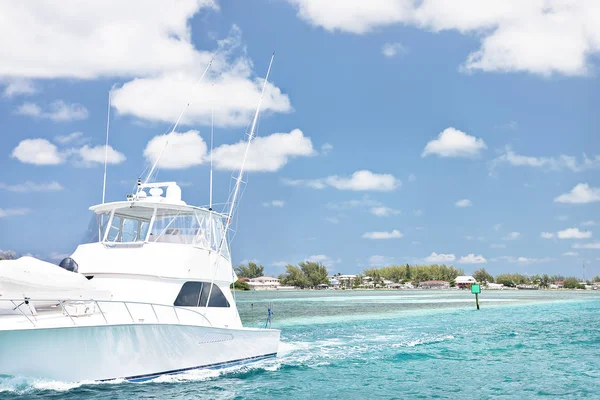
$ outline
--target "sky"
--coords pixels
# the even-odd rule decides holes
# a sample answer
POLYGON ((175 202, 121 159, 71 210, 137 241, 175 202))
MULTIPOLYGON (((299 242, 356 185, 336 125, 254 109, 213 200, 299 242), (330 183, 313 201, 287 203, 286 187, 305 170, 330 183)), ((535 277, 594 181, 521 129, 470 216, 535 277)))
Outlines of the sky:
POLYGON ((241 163, 245 140, 272 52, 276 55, 265 93, 256 139, 250 151, 232 247, 234 264, 254 259, 271 275, 283 273, 286 264, 307 260, 323 262, 331 273, 357 273, 369 267, 395 264, 446 263, 470 272, 481 267, 494 274, 508 272, 574 275, 600 276, 600 78, 600 5, 597 1, 531 0, 484 1, 404 0, 252 0, 106 1, 94 4, 71 1, 1 2, 0 8, 0 102, 0 248, 58 263, 79 245, 91 217, 90 206, 101 202, 109 92, 111 99, 106 201, 122 201, 165 146, 166 137, 185 105, 189 104, 159 163, 158 181, 179 181, 187 204, 208 204, 211 119, 214 127, 214 202, 227 201, 233 173, 241 163))

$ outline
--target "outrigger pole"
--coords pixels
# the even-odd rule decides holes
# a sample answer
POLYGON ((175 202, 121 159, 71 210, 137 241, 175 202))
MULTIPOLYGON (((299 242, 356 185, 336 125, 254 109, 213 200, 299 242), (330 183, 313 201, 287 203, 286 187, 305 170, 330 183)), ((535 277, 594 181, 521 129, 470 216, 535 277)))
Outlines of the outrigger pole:
POLYGON ((105 202, 105 192, 106 188, 107 168, 108 149, 109 137, 110 116, 111 106, 111 97, 114 86, 109 90, 108 99, 108 107, 107 116, 106 135, 105 152, 104 169, 103 188, 102 197, 102 204, 106 203, 105 202))
POLYGON ((243 158, 234 187, 229 209, 227 216, 223 234, 218 248, 215 268, 207 300, 205 306, 208 307, 213 288, 220 257, 222 253, 234 212, 236 203, 244 172, 247 158, 251 143, 255 135, 256 127, 262 103, 275 54, 273 52, 263 84, 260 98, 254 115, 243 158))
MULTIPOLYGON (((159 161, 164 153, 164 152, 168 146, 170 136, 174 133, 178 126, 183 116, 189 107, 191 103, 191 98, 183 108, 172 129, 167 135, 165 144, 158 157, 153 164, 145 180, 144 179, 144 184, 148 183, 149 180, 155 171, 159 161)), ((203 80, 211 66, 214 58, 212 58, 208 64, 202 75, 197 82, 196 85, 199 85, 203 80)))

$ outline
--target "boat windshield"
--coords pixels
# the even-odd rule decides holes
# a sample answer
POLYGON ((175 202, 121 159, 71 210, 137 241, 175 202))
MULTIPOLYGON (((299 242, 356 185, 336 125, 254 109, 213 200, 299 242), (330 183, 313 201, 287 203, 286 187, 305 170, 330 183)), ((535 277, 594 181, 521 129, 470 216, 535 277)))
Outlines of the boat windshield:
MULTIPOLYGON (((90 223, 84 243, 102 242, 109 243, 133 243, 156 242, 189 245, 209 250, 217 251, 221 242, 224 229, 223 221, 220 215, 205 210, 193 209, 170 209, 141 207, 130 206, 95 213, 90 223)), ((229 260, 229 252, 226 241, 224 241, 222 255, 229 260)))

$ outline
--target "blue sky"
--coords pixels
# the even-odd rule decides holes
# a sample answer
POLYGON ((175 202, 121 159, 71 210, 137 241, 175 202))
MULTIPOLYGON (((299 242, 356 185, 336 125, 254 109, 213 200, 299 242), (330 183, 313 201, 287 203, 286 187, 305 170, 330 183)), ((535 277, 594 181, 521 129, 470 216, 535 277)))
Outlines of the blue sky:
POLYGON ((158 153, 183 104, 192 102, 160 164, 158 179, 181 181, 185 202, 201 205, 208 203, 208 159, 211 109, 215 116, 215 202, 226 200, 246 132, 272 52, 276 54, 243 195, 233 250, 234 262, 257 259, 272 275, 284 271, 283 265, 307 259, 324 262, 332 272, 356 273, 367 267, 399 263, 447 263, 471 271, 484 266, 489 272, 554 273, 580 276, 585 261, 587 276, 600 275, 600 196, 599 81, 600 11, 591 3, 565 5, 560 1, 509 1, 491 5, 465 0, 454 9, 437 0, 318 1, 314 0, 197 1, 185 0, 168 5, 133 1, 126 7, 106 1, 87 10, 64 2, 33 7, 2 4, 0 14, 8 17, 0 30, 9 39, 0 44, 0 113, 3 133, 0 138, 0 249, 35 255, 55 262, 77 246, 91 217, 88 207, 101 201, 108 91, 113 87, 107 201, 122 200, 158 153), (214 62, 202 84, 195 84, 212 57, 214 62), (13 35, 21 26, 29 26, 27 34, 13 35))

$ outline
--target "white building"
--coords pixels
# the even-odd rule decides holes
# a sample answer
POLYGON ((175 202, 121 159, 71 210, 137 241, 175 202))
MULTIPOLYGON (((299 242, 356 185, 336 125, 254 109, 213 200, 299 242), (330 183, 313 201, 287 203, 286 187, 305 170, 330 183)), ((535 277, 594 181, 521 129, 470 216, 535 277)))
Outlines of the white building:
POLYGON ((477 283, 474 277, 472 276, 458 276, 455 280, 456 286, 460 288, 470 287, 473 284, 477 283))
POLYGON ((487 283, 486 288, 486 289, 491 290, 502 290, 506 288, 503 284, 495 283, 487 283))
POLYGON ((273 277, 265 276, 261 276, 263 277, 253 278, 249 280, 248 284, 251 290, 274 290, 279 288, 280 284, 279 279, 273 277))

